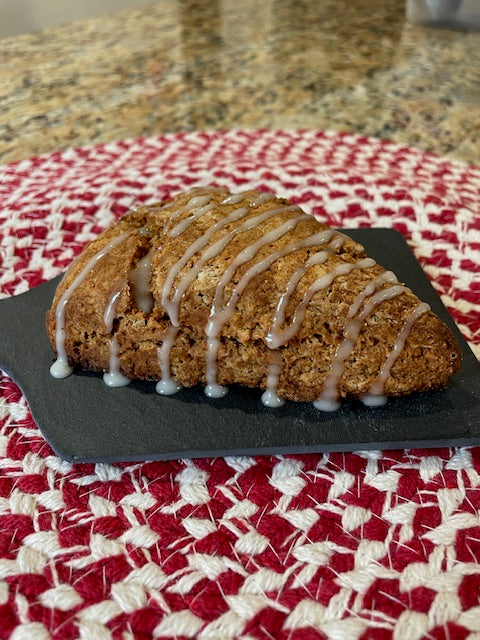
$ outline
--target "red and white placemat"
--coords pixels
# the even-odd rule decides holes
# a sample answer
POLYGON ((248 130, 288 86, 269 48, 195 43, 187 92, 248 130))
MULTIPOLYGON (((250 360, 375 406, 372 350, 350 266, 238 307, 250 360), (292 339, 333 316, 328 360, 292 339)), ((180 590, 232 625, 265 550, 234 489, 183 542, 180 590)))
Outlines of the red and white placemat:
MULTIPOLYGON (((457 639, 480 640, 480 449, 441 449, 274 457, 198 459, 185 461, 71 465, 57 458, 42 438, 16 385, 1 373, 0 398, 0 638, 31 639, 227 638, 304 640, 457 639)), ((224 185, 237 192, 252 187, 271 190, 294 201, 332 226, 392 226, 403 233, 473 350, 480 356, 480 169, 392 143, 329 132, 264 130, 174 134, 60 152, 0 167, 0 297, 18 294, 61 273, 86 242, 135 204, 157 201, 188 187, 205 184, 224 185)))

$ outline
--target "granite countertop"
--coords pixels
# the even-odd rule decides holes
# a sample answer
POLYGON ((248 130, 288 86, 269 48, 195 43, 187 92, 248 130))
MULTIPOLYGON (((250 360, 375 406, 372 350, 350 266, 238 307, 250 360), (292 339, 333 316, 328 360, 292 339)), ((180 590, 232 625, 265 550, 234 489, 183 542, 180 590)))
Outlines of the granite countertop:
POLYGON ((341 1, 271 0, 238 2, 234 0, 166 0, 152 5, 37 33, 0 40, 0 164, 43 153, 80 145, 168 132, 236 128, 302 128, 350 131, 387 139, 480 165, 480 34, 420 27, 407 22, 403 3, 396 0, 365 0, 360 3, 341 1))

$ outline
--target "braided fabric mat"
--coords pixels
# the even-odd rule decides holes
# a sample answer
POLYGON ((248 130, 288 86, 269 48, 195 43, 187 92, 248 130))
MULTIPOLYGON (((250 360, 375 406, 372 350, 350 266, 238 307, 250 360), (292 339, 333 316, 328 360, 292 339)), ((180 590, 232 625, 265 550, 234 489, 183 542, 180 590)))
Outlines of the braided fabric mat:
MULTIPOLYGON (((0 376, 0 637, 15 640, 197 638, 372 640, 480 639, 480 448, 419 450, 273 457, 204 459, 120 464, 70 465, 55 456, 34 424, 22 393, 4 373, 0 376)), ((61 273, 87 242, 128 209, 200 184, 224 185, 235 191, 259 187, 289 198, 331 225, 393 227, 402 232, 475 353, 480 356, 480 170, 395 144, 352 135, 299 131, 235 131, 168 135, 60 152, 0 167, 0 296, 16 295, 61 273)))

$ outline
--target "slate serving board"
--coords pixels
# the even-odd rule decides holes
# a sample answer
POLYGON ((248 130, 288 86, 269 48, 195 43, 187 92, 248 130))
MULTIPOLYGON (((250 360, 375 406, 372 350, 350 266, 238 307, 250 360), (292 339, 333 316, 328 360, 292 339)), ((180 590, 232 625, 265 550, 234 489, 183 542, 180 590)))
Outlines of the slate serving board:
POLYGON ((0 301, 0 367, 15 380, 25 394, 35 421, 46 439, 60 457, 72 462, 106 462, 185 458, 191 457, 247 455, 471 445, 480 444, 480 366, 402 236, 391 229, 358 229, 344 231, 364 246, 369 254, 385 267, 392 270, 453 329, 463 353, 462 367, 447 389, 390 400, 385 407, 368 408, 357 402, 345 403, 335 414, 316 411, 310 403, 287 403, 279 409, 265 408, 260 400, 261 391, 233 387, 224 399, 207 400, 201 388, 185 389, 171 398, 156 395, 154 383, 134 382, 128 387, 112 389, 104 385, 101 375, 79 372, 64 380, 56 380, 48 373, 54 355, 45 333, 44 317, 53 297, 59 278, 17 296, 0 301))

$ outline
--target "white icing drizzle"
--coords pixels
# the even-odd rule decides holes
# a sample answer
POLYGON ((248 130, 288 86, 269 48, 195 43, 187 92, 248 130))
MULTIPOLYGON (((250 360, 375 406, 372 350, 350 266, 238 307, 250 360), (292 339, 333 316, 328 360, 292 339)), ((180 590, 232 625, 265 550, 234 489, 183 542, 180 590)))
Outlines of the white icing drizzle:
POLYGON ((136 306, 145 313, 150 313, 154 305, 154 301, 151 289, 150 283, 152 268, 152 263, 155 249, 151 249, 138 263, 136 268, 130 270, 129 275, 129 279, 132 285, 132 293, 136 306))
MULTIPOLYGON (((338 385, 344 370, 345 362, 353 351, 357 339, 359 335, 364 321, 376 306, 385 301, 393 298, 404 292, 405 288, 401 285, 393 285, 393 286, 383 289, 372 295, 368 301, 364 306, 361 312, 349 318, 344 329, 344 337, 338 346, 329 371, 324 383, 323 389, 318 399, 313 403, 316 409, 325 410, 325 406, 333 406, 337 403, 338 391, 338 385)), ((355 300, 352 307, 357 305, 355 300)))
POLYGON ((161 377, 156 386, 156 392, 161 395, 172 395, 178 392, 182 387, 171 377, 170 360, 170 354, 178 332, 178 327, 170 326, 167 330, 163 340, 162 346, 157 350, 160 369, 161 373, 161 377))
MULTIPOLYGON (((397 279, 394 273, 390 271, 386 271, 372 281, 357 295, 352 304, 347 315, 347 320, 353 317, 357 314, 367 297, 371 296, 380 285, 397 283, 397 279)), ((337 393, 336 391, 335 396, 332 394, 327 397, 326 394, 318 399, 313 403, 316 409, 326 412, 332 412, 338 410, 342 404, 336 399, 337 393)))
POLYGON ((334 253, 340 248, 345 241, 349 239, 345 234, 339 232, 335 232, 335 234, 329 244, 328 249, 332 251, 334 253))
MULTIPOLYGON (((290 205, 269 210, 246 221, 237 228, 232 230, 212 245, 205 249, 215 233, 231 223, 240 220, 249 213, 250 207, 271 199, 271 194, 262 194, 247 207, 235 209, 226 217, 215 222, 202 236, 192 243, 183 255, 170 269, 165 281, 162 293, 162 305, 169 315, 172 326, 179 327, 179 304, 187 288, 196 277, 206 262, 220 253, 228 244, 231 240, 244 231, 247 231, 269 218, 286 211, 299 211, 298 207, 290 205), (200 257, 181 279, 174 291, 174 295, 170 299, 170 294, 175 280, 181 271, 192 257, 203 249, 200 257)), ((204 392, 210 398, 221 398, 229 391, 217 383, 217 367, 216 358, 218 351, 219 343, 214 335, 212 340, 207 341, 206 368, 207 385, 204 392)), ((275 231, 268 234, 263 242, 240 253, 234 261, 237 266, 252 258, 261 246, 276 239, 275 231)), ((282 225, 280 235, 295 227, 299 220, 307 217, 303 214, 282 225)), ((236 194, 225 199, 224 204, 239 204, 243 198, 243 194, 236 194)), ((226 284, 237 267, 235 266, 226 280, 220 280, 226 284)), ((185 231, 182 226, 181 232, 185 231)))
POLYGON ((254 200, 252 201, 251 206, 257 206, 265 202, 274 198, 275 198, 274 194, 267 192, 265 192, 258 195, 256 195, 254 200))
POLYGON ((130 383, 130 379, 121 374, 120 369, 119 356, 118 358, 119 346, 115 337, 113 337, 110 342, 110 354, 109 371, 104 373, 103 380, 106 385, 110 387, 122 387, 126 386, 130 383))
POLYGON ((223 320, 221 312, 223 306, 225 289, 232 279, 237 269, 244 264, 252 260, 261 248, 274 242, 285 235, 296 227, 300 221, 307 217, 303 214, 285 222, 264 234, 262 237, 241 251, 230 263, 223 273, 216 288, 210 312, 209 320, 207 324, 206 333, 208 337, 217 337, 223 325, 223 320))
MULTIPOLYGON (((244 192, 236 194, 231 194, 220 203, 222 204, 237 204, 241 202, 248 196, 253 192, 244 192)), ((266 192, 259 194, 253 194, 254 198, 249 204, 250 207, 258 206, 258 205, 274 198, 275 198, 274 194, 266 192)))
POLYGON ((52 376, 59 379, 68 377, 73 371, 72 367, 68 364, 68 357, 65 348, 66 333, 65 328, 65 312, 66 306, 71 296, 74 292, 83 282, 96 263, 127 238, 128 232, 125 232, 116 237, 109 242, 91 258, 69 286, 63 293, 57 305, 56 312, 56 344, 57 358, 50 368, 50 372, 52 376))
POLYGON ((302 240, 289 244, 284 247, 280 248, 268 256, 252 265, 244 274, 234 288, 227 303, 223 308, 216 311, 215 322, 210 319, 207 325, 206 333, 214 335, 219 333, 218 325, 222 328, 233 314, 237 303, 243 292, 253 278, 264 272, 276 261, 280 258, 304 248, 321 245, 328 241, 335 232, 332 230, 326 230, 307 237, 302 240))
POLYGON ((267 387, 261 397, 262 403, 266 406, 272 408, 278 408, 284 405, 285 401, 277 395, 277 389, 279 378, 281 371, 281 354, 277 351, 273 351, 267 376, 266 387, 267 387))
POLYGON ((237 204, 241 202, 244 198, 244 193, 240 193, 236 194, 232 194, 227 197, 223 200, 222 200, 221 204, 237 204))
POLYGON ((363 404, 368 407, 372 407, 376 408, 377 407, 384 406, 388 401, 387 397, 381 394, 372 394, 368 393, 366 394, 362 394, 360 398, 363 404))
POLYGON ((304 213, 287 221, 271 230, 265 234, 261 238, 244 249, 233 259, 222 275, 216 288, 208 322, 206 328, 206 335, 208 335, 206 365, 207 369, 206 376, 210 385, 215 384, 216 370, 216 361, 219 343, 217 339, 224 324, 221 312, 223 305, 225 288, 234 276, 235 272, 240 266, 253 259, 259 250, 264 246, 270 244, 295 228, 299 222, 307 217, 304 213))
MULTIPOLYGON (((278 333, 278 329, 285 317, 285 310, 289 300, 299 281, 313 265, 322 264, 328 259, 330 254, 335 252, 345 241, 348 238, 343 234, 328 229, 311 236, 306 241, 313 239, 312 245, 319 244, 323 244, 330 240, 329 244, 324 250, 318 251, 294 272, 286 286, 285 290, 279 300, 273 319, 273 326, 266 338, 267 344, 272 348, 277 348, 282 345, 281 337, 278 333)), ((305 244, 302 240, 299 244, 306 247, 310 246, 309 242, 305 244)))
POLYGON ((202 207, 210 203, 212 197, 211 192, 206 193, 208 194, 193 196, 195 197, 190 198, 185 206, 180 208, 171 215, 169 220, 170 222, 174 221, 178 218, 184 213, 190 212, 194 209, 198 207, 202 207))
MULTIPOLYGON (((189 222, 181 227, 184 230, 199 217, 213 208, 214 204, 206 210, 203 208, 211 202, 212 193, 216 191, 215 189, 210 189, 207 194, 200 195, 196 195, 189 199, 186 205, 173 212, 164 228, 164 235, 169 235, 171 226, 183 213, 190 213, 196 208, 201 208, 202 212, 194 217, 186 218, 189 222)), ((192 189, 193 193, 199 189, 192 189)))
POLYGON ((358 293, 349 309, 347 316, 347 321, 355 316, 360 310, 366 299, 374 293, 379 286, 386 284, 397 284, 398 282, 396 275, 390 271, 385 271, 365 286, 363 290, 358 293))
POLYGON ((207 397, 216 399, 224 397, 228 392, 228 388, 224 386, 219 385, 217 381, 217 356, 220 343, 216 337, 207 339, 206 362, 206 378, 207 384, 204 390, 205 394, 207 397))
POLYGON ((104 316, 104 321, 106 332, 109 333, 113 330, 113 323, 115 319, 117 310, 117 306, 119 298, 125 285, 126 281, 122 280, 111 296, 107 305, 105 309, 104 316))
POLYGON ((174 282, 181 270, 195 254, 205 248, 215 233, 230 223, 241 219, 249 212, 249 208, 240 208, 234 210, 226 217, 217 221, 200 237, 190 245, 183 255, 170 269, 166 277, 162 293, 162 305, 169 315, 172 324, 178 326, 179 321, 178 316, 179 307, 178 309, 179 302, 189 284, 193 281, 196 276, 205 262, 200 259, 187 273, 182 279, 175 291, 171 301, 169 297, 174 282))
POLYGON ((168 234, 170 237, 175 238, 182 234, 191 224, 204 215, 216 207, 216 203, 212 203, 202 206, 194 211, 191 215, 180 222, 176 226, 172 228, 168 234))
MULTIPOLYGON (((164 235, 171 237, 176 237, 185 231, 193 222, 213 209, 216 206, 211 201, 213 189, 208 194, 200 195, 196 195, 188 200, 186 205, 173 213, 170 217, 164 231, 164 235), (180 215, 185 213, 191 213, 191 215, 170 229, 171 225, 180 215)), ((136 306, 142 311, 146 313, 150 313, 154 305, 154 299, 151 290, 151 278, 153 258, 158 248, 152 249, 140 260, 135 268, 130 270, 129 277, 132 287, 132 293, 136 306)), ((144 227, 138 230, 142 234, 147 234, 149 230, 144 227)), ((162 210, 171 206, 173 203, 169 203, 161 207, 162 210)), ((195 188, 192 192, 198 191, 195 188)))
MULTIPOLYGON (((180 301, 188 287, 198 275, 204 265, 210 260, 220 254, 231 241, 242 232, 249 230, 268 219, 283 212, 292 211, 299 211, 298 207, 293 205, 272 209, 246 220, 236 228, 230 231, 210 246, 204 249, 196 262, 180 279, 175 289, 173 297, 169 297, 175 279, 183 267, 183 257, 175 264, 172 267, 166 279, 162 294, 162 306, 167 312, 173 325, 179 326, 179 307, 180 301)), ((206 247, 209 239, 206 232, 198 246, 202 244, 206 247)), ((229 215, 237 215, 238 211, 241 211, 241 216, 244 215, 242 210, 237 209, 229 215)))
POLYGON ((383 364, 377 378, 370 387, 367 395, 362 397, 362 401, 370 407, 375 398, 383 398, 383 395, 385 383, 389 376, 393 365, 404 348, 405 343, 414 325, 419 318, 430 310, 430 306, 426 303, 422 302, 414 308, 406 320, 387 359, 383 364))
MULTIPOLYGON (((172 200, 168 202, 167 202, 164 204, 159 206, 158 209, 159 211, 164 210, 171 208, 174 204, 174 201, 172 200)), ((158 205, 154 205, 155 210, 157 206, 158 205)))
POLYGON ((268 192, 264 192, 259 194, 255 194, 254 192, 245 191, 240 193, 234 194, 229 194, 225 199, 221 201, 221 204, 237 204, 243 201, 247 196, 252 195, 254 196, 254 199, 250 202, 249 206, 256 206, 271 199, 275 198, 274 194, 268 192))
POLYGON ((315 253, 302 267, 295 271, 287 285, 286 290, 280 299, 274 315, 272 327, 266 337, 267 344, 271 348, 277 348, 290 340, 299 330, 303 321, 308 304, 316 293, 328 287, 338 276, 345 275, 356 269, 370 268, 376 264, 372 258, 365 258, 352 263, 343 263, 335 267, 331 271, 317 279, 311 284, 300 303, 295 309, 291 323, 281 332, 279 328, 284 321, 286 306, 299 281, 313 265, 325 262, 329 255, 327 251, 315 253))

